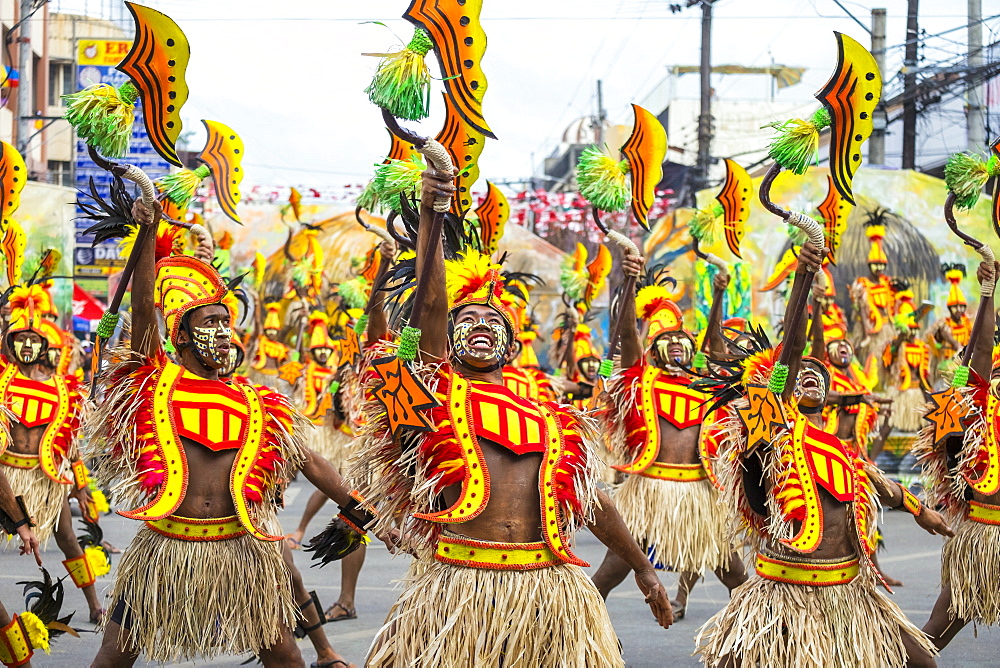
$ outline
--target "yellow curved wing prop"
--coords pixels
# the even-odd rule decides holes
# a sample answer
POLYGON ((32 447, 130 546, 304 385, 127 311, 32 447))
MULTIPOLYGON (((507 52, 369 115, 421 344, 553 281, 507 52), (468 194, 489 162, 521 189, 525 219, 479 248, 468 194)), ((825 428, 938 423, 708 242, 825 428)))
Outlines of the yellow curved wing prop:
POLYGON ((485 144, 485 136, 476 128, 466 123, 451 99, 445 93, 444 97, 446 113, 444 126, 435 139, 448 151, 457 170, 455 182, 457 191, 452 203, 452 212, 459 217, 471 208, 472 201, 471 188, 480 175, 479 160, 485 144))
POLYGON ((235 222, 241 224, 236 208, 241 198, 239 186, 244 175, 241 165, 244 151, 244 145, 240 137, 229 127, 216 121, 202 120, 208 134, 208 139, 204 149, 197 158, 209 167, 214 182, 217 199, 224 213, 235 222))
POLYGON ((662 164, 665 159, 667 148, 667 135, 662 125, 654 115, 640 106, 632 104, 635 120, 632 134, 621 148, 621 152, 629 164, 631 176, 632 204, 632 211, 637 222, 648 230, 648 213, 655 200, 655 187, 662 178, 662 164))
POLYGON ((761 291, 769 291, 778 287, 797 267, 798 259, 793 249, 787 249, 771 274, 761 288, 761 291))
POLYGON ((27 181, 27 170, 23 159, 19 152, 10 144, 6 142, 0 142, 0 185, 2 189, 0 201, 0 228, 2 228, 20 204, 20 195, 27 181))
POLYGON ((873 56, 861 45, 847 35, 835 32, 838 43, 838 64, 831 78, 815 96, 828 108, 832 121, 830 140, 830 169, 834 185, 842 197, 852 205, 856 204, 852 189, 853 177, 861 163, 861 146, 870 136, 873 128, 872 115, 880 99, 882 87, 882 78, 873 56))
POLYGON ((190 55, 188 39, 174 21, 156 10, 130 2, 125 2, 135 21, 135 37, 129 52, 116 69, 128 75, 141 94, 144 124, 151 144, 164 159, 179 167, 184 167, 177 155, 175 145, 182 128, 180 110, 189 95, 185 74, 190 55))
POLYGON ((828 259, 832 264, 836 264, 836 252, 840 244, 841 237, 847 225, 847 220, 853 206, 843 198, 835 185, 832 173, 828 177, 828 192, 825 199, 817 208, 820 215, 823 220, 826 245, 829 250, 828 259))
POLYGON ((22 269, 25 257, 26 243, 26 235, 20 224, 12 219, 7 219, 0 242, 6 264, 6 276, 9 286, 15 286, 22 283, 22 269))
POLYGON ((587 266, 588 281, 585 289, 583 301, 587 304, 588 308, 592 305, 594 300, 599 294, 604 287, 611 270, 613 261, 610 251, 604 244, 600 244, 597 249, 597 256, 587 266))
POLYGON ((745 234, 746 224, 750 214, 749 198, 752 191, 752 181, 746 170, 732 159, 726 159, 726 177, 723 188, 716 198, 723 209, 725 237, 730 251, 737 257, 742 259, 740 251, 740 243, 745 234))
POLYGON ((489 256, 497 252, 499 241, 502 237, 510 213, 509 204, 504 194, 493 184, 487 181, 488 190, 485 198, 481 205, 475 211, 480 223, 481 252, 489 256))
POLYGON ((383 164, 387 164, 393 160, 409 160, 416 151, 415 147, 411 143, 404 141, 387 129, 386 130, 390 136, 391 142, 390 150, 383 164))
POLYGON ((482 103, 487 86, 487 80, 481 66, 481 61, 486 49, 487 39, 480 22, 482 0, 413 0, 403 17, 426 30, 431 37, 442 72, 446 94, 465 123, 483 135, 496 139, 483 116, 482 103))

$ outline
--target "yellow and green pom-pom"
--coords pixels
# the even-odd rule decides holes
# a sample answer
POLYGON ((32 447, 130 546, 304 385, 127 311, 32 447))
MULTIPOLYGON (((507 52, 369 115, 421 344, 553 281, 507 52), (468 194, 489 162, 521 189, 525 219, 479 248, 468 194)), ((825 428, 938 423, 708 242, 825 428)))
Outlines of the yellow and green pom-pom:
POLYGON ((84 552, 91 569, 95 576, 99 577, 105 575, 110 572, 110 563, 108 559, 107 554, 103 548, 98 546, 89 546, 85 548, 84 552))
POLYGON ((67 107, 65 117, 75 129, 78 136, 104 156, 111 158, 122 158, 127 154, 129 141, 134 121, 134 106, 139 97, 139 92, 129 81, 116 88, 108 84, 96 84, 78 92, 61 96, 67 107))
POLYGON ((397 358, 404 361, 413 361, 416 357, 418 351, 421 334, 421 330, 408 325, 403 328, 396 354, 397 358))
POLYGON ((721 231, 720 218, 724 212, 722 205, 716 204, 697 210, 690 220, 688 224, 691 235, 701 243, 708 245, 715 243, 720 237, 721 231))
POLYGON ((370 213, 375 214, 381 213, 383 209, 379 197, 374 179, 367 184, 359 195, 356 201, 356 206, 370 213))
POLYGON ((157 180, 155 184, 160 191, 166 194, 168 199, 182 209, 186 209, 193 199, 197 189, 203 180, 211 174, 207 165, 202 165, 193 170, 183 169, 175 173, 166 175, 157 180))
POLYGON ((967 210, 972 208, 978 200, 989 178, 1000 174, 1000 160, 992 154, 985 162, 980 156, 964 153, 953 154, 946 164, 944 172, 946 184, 949 191, 956 195, 955 206, 960 210, 967 210))
POLYGON ((372 82, 365 90, 371 102, 387 110, 395 117, 410 120, 421 120, 429 115, 431 75, 425 61, 426 54, 433 48, 433 44, 427 32, 417 27, 409 44, 401 51, 388 54, 377 54, 383 56, 372 82))
POLYGON ((775 394, 782 394, 785 389, 789 371, 788 366, 780 363, 775 363, 773 367, 771 376, 769 380, 768 389, 775 394))
POLYGON ((959 388, 966 387, 968 383, 970 371, 970 367, 962 365, 956 368, 954 374, 951 385, 954 388, 959 388))
POLYGON ((580 194, 598 210, 609 212, 619 212, 625 210, 630 200, 630 190, 625 180, 629 170, 627 161, 618 161, 607 155, 594 145, 582 151, 577 167, 576 176, 580 194))
POLYGON ((347 308, 356 309, 361 309, 366 306, 368 299, 368 283, 364 277, 359 276, 339 284, 338 292, 347 308))
POLYGON ((392 160, 377 169, 373 184, 380 204, 383 210, 390 210, 399 213, 402 208, 400 200, 401 195, 414 200, 419 194, 421 175, 426 166, 417 153, 407 160, 392 160))
POLYGON ((769 156, 782 167, 798 175, 802 175, 811 164, 818 164, 819 154, 819 133, 831 124, 829 112, 822 106, 808 121, 793 119, 783 123, 771 123, 766 125, 779 133, 772 141, 769 147, 769 156))

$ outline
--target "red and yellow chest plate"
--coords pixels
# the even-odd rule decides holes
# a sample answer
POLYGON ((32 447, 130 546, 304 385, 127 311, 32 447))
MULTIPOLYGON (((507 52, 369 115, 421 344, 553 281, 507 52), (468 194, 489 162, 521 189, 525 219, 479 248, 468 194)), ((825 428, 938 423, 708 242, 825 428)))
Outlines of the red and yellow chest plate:
POLYGON ((847 503, 855 500, 854 473, 854 458, 846 452, 843 442, 835 436, 809 425, 805 432, 802 445, 807 462, 816 482, 839 501, 847 503))
POLYGON ((15 373, 6 386, 4 394, 5 404, 23 426, 30 428, 41 426, 50 422, 59 408, 60 396, 55 377, 42 381, 27 378, 19 373, 15 373))
POLYGON ((947 318, 946 321, 950 329, 953 336, 958 343, 964 346, 969 342, 971 335, 971 322, 967 315, 962 314, 960 321, 956 323, 951 317, 947 318))
POLYGON ((282 343, 273 341, 269 339, 265 336, 261 336, 258 342, 256 357, 253 364, 253 368, 259 370, 264 368, 267 364, 268 359, 272 359, 279 363, 288 357, 288 347, 282 343))
POLYGON ((879 280, 874 282, 863 276, 860 280, 867 289, 870 305, 883 311, 889 311, 890 307, 893 303, 893 295, 888 277, 883 276, 879 276, 879 280))
POLYGON ((821 319, 824 332, 824 337, 828 341, 845 338, 847 337, 847 328, 846 321, 843 310, 835 303, 821 313, 821 319))
POLYGON ((539 387, 533 376, 521 368, 506 366, 503 370, 503 377, 504 385, 516 396, 538 400, 540 397, 539 387))
POLYGON ((305 405, 303 412, 308 418, 321 420, 328 409, 333 405, 326 392, 335 374, 334 369, 319 365, 311 360, 306 367, 304 393, 305 405))
POLYGON ((854 363, 846 370, 828 363, 827 367, 831 374, 831 390, 843 394, 853 395, 862 394, 868 394, 872 392, 872 386, 860 377, 863 373, 863 371, 859 374, 858 369, 854 368, 854 363))
POLYGON ((511 389, 499 384, 471 382, 469 392, 469 405, 477 437, 491 441, 506 448, 519 455, 544 452, 546 424, 538 404, 515 394, 511 389))
POLYGON ((226 383, 212 380, 207 380, 185 373, 175 384, 170 408, 178 435, 191 440, 213 451, 238 449, 244 440, 248 414, 247 403, 243 393, 226 383))

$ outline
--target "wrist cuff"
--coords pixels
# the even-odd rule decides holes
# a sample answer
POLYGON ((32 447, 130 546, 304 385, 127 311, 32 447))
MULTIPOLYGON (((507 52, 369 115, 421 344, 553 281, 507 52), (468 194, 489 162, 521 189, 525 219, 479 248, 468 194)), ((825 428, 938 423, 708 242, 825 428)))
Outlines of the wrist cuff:
POLYGON ((900 486, 902 493, 902 500, 899 508, 905 510, 910 513, 915 517, 919 517, 922 512, 923 507, 919 499, 905 488, 900 486))

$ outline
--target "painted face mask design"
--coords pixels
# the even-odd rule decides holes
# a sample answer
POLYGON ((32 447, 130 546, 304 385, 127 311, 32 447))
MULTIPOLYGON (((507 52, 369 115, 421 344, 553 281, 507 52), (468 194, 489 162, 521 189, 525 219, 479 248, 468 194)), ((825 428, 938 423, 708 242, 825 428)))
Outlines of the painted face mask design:
POLYGON ((580 369, 584 376, 589 380, 593 380, 596 376, 600 366, 600 361, 592 357, 583 359, 579 363, 580 369))
POLYGON ((821 398, 825 398, 825 380, 821 373, 815 369, 805 365, 800 371, 796 380, 796 384, 793 392, 793 396, 798 399, 808 391, 821 395, 821 398))
POLYGON ((485 319, 480 318, 478 322, 465 322, 455 325, 452 340, 455 352, 459 357, 483 362, 488 364, 495 363, 503 359, 503 355, 509 346, 507 331, 503 325, 487 323, 485 319), (493 344, 491 349, 480 349, 472 347, 477 335, 485 335, 486 330, 492 333, 493 344))
POLYGON ((664 336, 657 340, 655 345, 657 354, 666 366, 684 366, 689 365, 693 356, 693 346, 689 338, 685 336, 664 336), (682 352, 679 356, 675 353, 672 358, 670 352, 670 348, 678 344, 682 347, 682 352))
POLYGON ((329 362, 332 352, 332 350, 328 348, 319 348, 312 351, 313 356, 315 361, 319 364, 325 366, 329 362))
POLYGON ((231 346, 228 355, 225 366, 220 371, 220 375, 225 376, 231 376, 235 373, 236 369, 239 365, 239 349, 235 346, 231 346))
POLYGON ((32 364, 38 361, 41 355, 42 347, 41 341, 37 340, 32 340, 23 336, 14 338, 13 347, 16 358, 21 362, 27 364, 32 364))
POLYGON ((216 327, 192 327, 192 338, 196 355, 204 362, 215 368, 220 368, 229 360, 217 351, 216 344, 216 339, 220 337, 231 338, 232 329, 223 325, 216 327))

